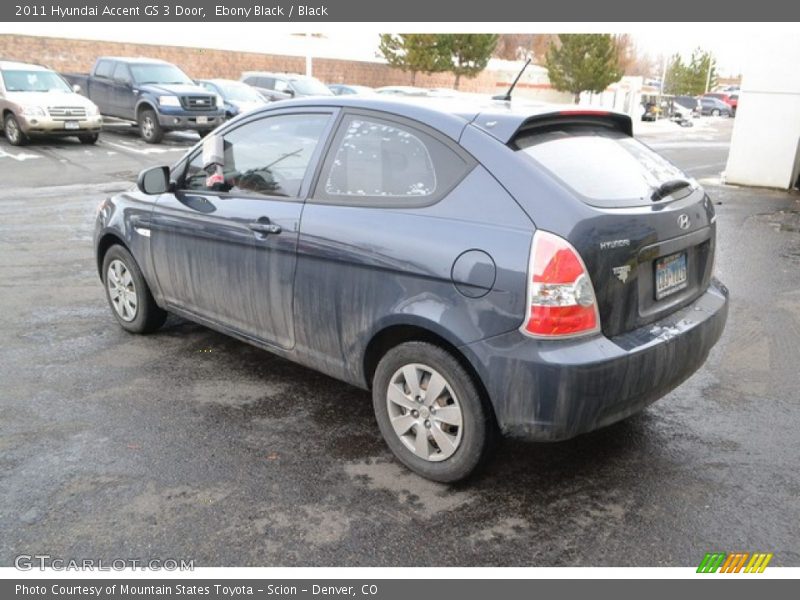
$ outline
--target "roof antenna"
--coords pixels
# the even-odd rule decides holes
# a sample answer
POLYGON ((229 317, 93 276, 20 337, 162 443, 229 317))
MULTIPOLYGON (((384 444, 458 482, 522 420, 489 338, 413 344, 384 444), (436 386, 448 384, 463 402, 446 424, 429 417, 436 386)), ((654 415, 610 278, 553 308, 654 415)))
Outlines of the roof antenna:
POLYGON ((512 98, 511 95, 514 89, 524 72, 527 67, 531 62, 530 56, 526 61, 519 73, 505 94, 501 95, 497 95, 492 97, 493 100, 505 101, 510 102, 512 98))

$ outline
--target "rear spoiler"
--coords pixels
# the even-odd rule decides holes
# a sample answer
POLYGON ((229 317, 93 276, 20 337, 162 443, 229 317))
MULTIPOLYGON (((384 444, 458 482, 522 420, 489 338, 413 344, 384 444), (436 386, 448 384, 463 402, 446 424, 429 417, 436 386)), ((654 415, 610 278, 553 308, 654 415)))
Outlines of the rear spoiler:
POLYGON ((633 136, 633 129, 631 117, 623 113, 601 110, 581 109, 577 108, 573 110, 568 109, 536 115, 525 120, 511 138, 512 142, 522 133, 546 129, 552 126, 562 126, 566 124, 593 124, 611 128, 631 137, 633 136))

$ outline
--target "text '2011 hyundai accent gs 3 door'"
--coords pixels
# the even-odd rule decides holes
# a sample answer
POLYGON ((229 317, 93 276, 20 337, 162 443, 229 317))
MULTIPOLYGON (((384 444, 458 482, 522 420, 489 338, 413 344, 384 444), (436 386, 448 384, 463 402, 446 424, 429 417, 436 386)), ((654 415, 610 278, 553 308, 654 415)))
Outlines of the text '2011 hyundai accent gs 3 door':
POLYGON ((170 311, 371 391, 377 424, 393 453, 405 466, 430 479, 448 482, 465 478, 487 459, 498 433, 542 441, 566 439, 627 417, 672 390, 700 367, 723 331, 727 313, 727 290, 712 277, 716 228, 713 205, 699 185, 631 136, 631 121, 626 115, 547 106, 467 105, 336 97, 278 103, 229 122, 171 168, 154 168, 140 174, 138 190, 113 197, 100 206, 95 239, 98 267, 114 317, 129 332, 155 331, 170 311))

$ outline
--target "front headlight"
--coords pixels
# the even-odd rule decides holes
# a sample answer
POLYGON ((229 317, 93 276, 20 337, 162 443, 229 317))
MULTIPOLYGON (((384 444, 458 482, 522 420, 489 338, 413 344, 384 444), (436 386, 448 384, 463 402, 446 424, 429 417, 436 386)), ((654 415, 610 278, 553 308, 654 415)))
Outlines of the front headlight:
POLYGON ((224 107, 225 103, 223 97, 217 93, 216 98, 216 108, 220 108, 224 107))
POLYGON ((23 106, 22 111, 23 115, 28 116, 45 116, 45 112, 44 109, 38 106, 23 106))
POLYGON ((99 114, 99 110, 97 106, 93 104, 86 108, 86 112, 87 116, 96 116, 99 114))
POLYGON ((180 106, 180 102, 178 96, 169 95, 171 96, 159 96, 159 104, 163 106, 171 106, 176 107, 180 106))

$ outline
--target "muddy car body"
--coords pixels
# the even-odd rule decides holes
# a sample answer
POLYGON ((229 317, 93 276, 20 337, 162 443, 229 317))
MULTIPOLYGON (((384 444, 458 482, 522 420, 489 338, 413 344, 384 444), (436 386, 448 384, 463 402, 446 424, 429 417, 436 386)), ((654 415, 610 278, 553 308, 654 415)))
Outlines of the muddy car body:
POLYGON ((631 118, 617 113, 500 102, 485 105, 338 97, 276 103, 228 123, 171 168, 154 168, 140 175, 139 190, 114 196, 99 208, 95 239, 98 268, 116 319, 129 331, 154 331, 170 311, 371 391, 379 427, 397 458, 418 473, 443 482, 466 477, 487 457, 496 432, 542 441, 566 439, 625 418, 671 391, 700 367, 721 334, 727 317, 727 290, 712 277, 716 226, 713 204, 698 184, 631 137, 631 118))

